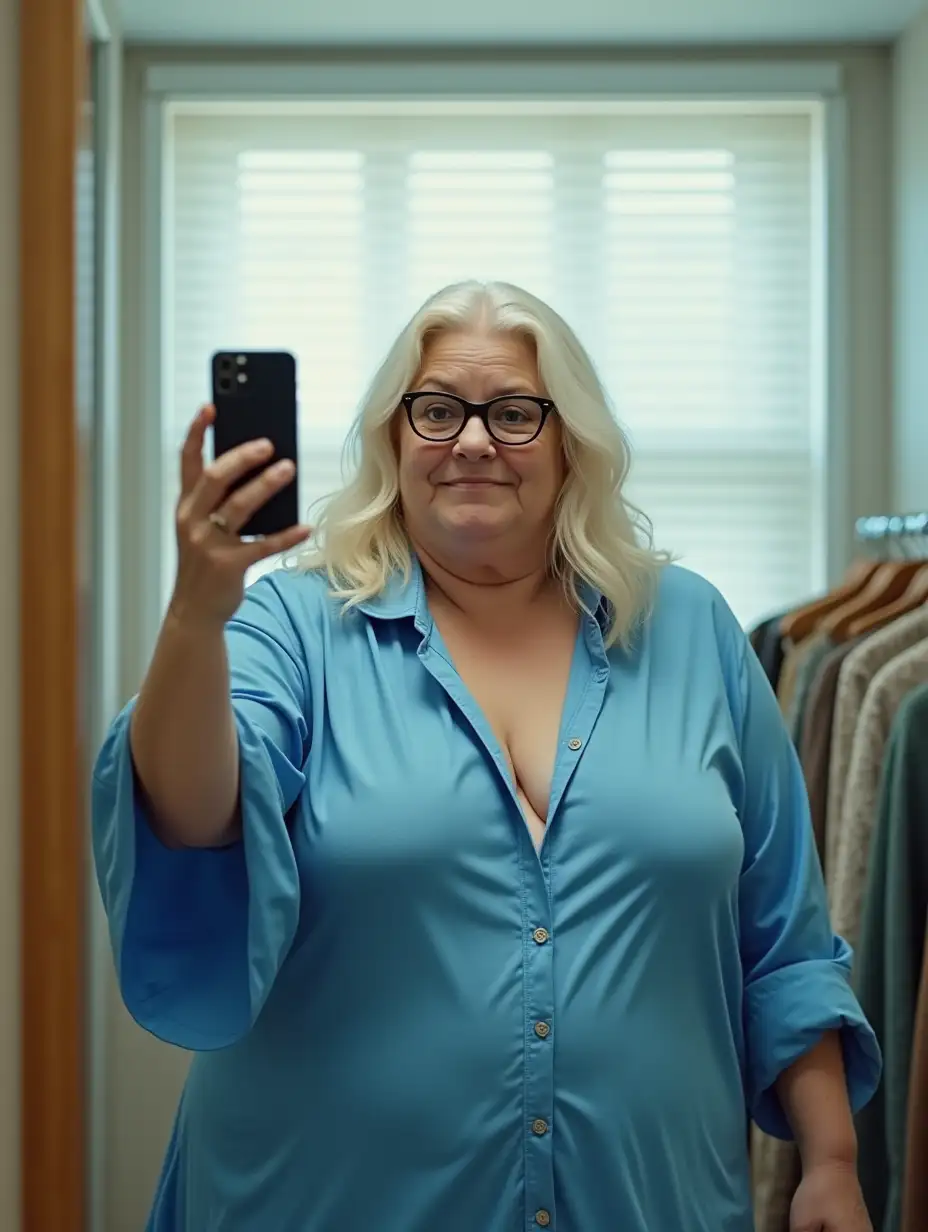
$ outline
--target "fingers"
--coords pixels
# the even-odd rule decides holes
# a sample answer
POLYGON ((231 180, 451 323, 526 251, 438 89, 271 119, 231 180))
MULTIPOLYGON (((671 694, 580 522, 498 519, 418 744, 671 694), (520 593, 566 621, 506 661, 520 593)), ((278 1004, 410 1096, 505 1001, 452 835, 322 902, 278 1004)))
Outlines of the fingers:
POLYGON ((201 408, 191 423, 181 451, 181 496, 190 495, 203 472, 203 449, 206 431, 215 420, 215 409, 211 406, 206 406, 201 408))
POLYGON ((223 503, 221 512, 231 531, 237 533, 249 520, 254 513, 263 506, 280 490, 292 481, 295 471, 294 463, 288 459, 283 459, 266 468, 261 473, 237 490, 223 503))
POLYGON ((194 521, 204 519, 222 503, 229 489, 241 478, 271 459, 273 447, 270 441, 264 439, 249 442, 230 450, 204 467, 190 497, 189 514, 194 521))

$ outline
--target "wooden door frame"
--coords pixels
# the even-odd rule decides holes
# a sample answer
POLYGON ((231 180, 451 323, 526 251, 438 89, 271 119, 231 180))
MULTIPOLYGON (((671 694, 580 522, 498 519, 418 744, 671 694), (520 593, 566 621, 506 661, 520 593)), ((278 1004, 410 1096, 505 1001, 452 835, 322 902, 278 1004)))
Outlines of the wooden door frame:
POLYGON ((21 979, 21 1232, 79 1232, 86 1227, 85 957, 86 797, 79 689, 80 628, 77 526, 81 511, 78 506, 75 346, 75 164, 86 41, 82 0, 20 0, 20 441, 19 445, 21 979))

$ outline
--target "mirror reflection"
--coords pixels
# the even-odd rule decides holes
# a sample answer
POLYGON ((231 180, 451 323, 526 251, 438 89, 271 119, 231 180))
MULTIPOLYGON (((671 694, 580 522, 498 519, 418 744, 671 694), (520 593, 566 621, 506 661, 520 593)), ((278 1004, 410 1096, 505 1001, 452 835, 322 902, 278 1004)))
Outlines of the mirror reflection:
POLYGON ((764 2, 736 18, 714 0, 691 11, 666 0, 635 16, 595 4, 532 13, 308 11, 281 0, 232 14, 211 1, 102 3, 87 8, 85 104, 76 155, 76 336, 82 676, 89 860, 87 1228, 94 1232, 465 1232, 923 1232, 928 1223, 928 447, 924 345, 928 13, 902 0, 868 0, 826 17, 764 2))

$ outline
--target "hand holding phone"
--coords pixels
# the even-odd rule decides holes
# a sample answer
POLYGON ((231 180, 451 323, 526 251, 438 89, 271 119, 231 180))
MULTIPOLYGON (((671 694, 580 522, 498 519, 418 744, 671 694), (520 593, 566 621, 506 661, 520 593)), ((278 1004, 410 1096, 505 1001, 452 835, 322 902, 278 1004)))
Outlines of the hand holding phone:
POLYGON ((216 407, 206 406, 198 413, 190 428, 181 453, 181 490, 176 511, 176 528, 178 552, 177 571, 169 610, 174 620, 196 628, 222 628, 235 613, 243 598, 247 570, 261 561, 293 550, 310 537, 311 527, 296 525, 266 536, 243 540, 238 533, 293 480, 293 460, 273 460, 274 447, 269 439, 248 440, 207 463, 203 456, 206 433, 216 420, 216 407))

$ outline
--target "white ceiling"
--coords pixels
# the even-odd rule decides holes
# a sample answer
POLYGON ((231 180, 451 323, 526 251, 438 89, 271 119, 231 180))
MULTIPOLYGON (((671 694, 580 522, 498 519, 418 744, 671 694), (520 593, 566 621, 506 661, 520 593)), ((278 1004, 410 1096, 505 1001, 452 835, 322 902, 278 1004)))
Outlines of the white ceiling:
POLYGON ((613 44, 652 46, 675 44, 799 43, 833 41, 881 41, 895 38, 924 5, 926 0, 501 0, 292 0, 121 0, 125 35, 129 40, 203 44, 322 45, 366 46, 440 44, 551 46, 613 44))

